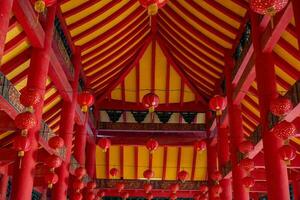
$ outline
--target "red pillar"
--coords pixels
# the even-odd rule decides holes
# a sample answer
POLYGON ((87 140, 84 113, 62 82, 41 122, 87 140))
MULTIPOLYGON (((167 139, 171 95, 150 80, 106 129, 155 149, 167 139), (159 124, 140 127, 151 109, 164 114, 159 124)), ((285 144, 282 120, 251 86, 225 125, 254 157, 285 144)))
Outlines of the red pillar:
POLYGON ((239 167, 237 158, 238 148, 239 144, 242 142, 244 137, 243 132, 242 119, 241 110, 239 105, 234 105, 233 102, 233 96, 232 98, 234 88, 231 81, 231 72, 233 65, 232 58, 226 55, 226 66, 225 70, 226 84, 227 98, 228 104, 229 124, 231 149, 232 173, 232 183, 233 195, 233 199, 244 200, 249 200, 249 193, 242 183, 242 178, 246 176, 246 172, 239 167))
POLYGON ((2 167, 2 169, 0 171, 0 200, 6 200, 6 195, 8 183, 9 178, 8 174, 8 170, 7 167, 2 167))
POLYGON ((0 63, 1 65, 1 60, 3 55, 5 44, 6 35, 8 31, 10 15, 12 8, 13 0, 4 0, 0 1, 0 63))
MULTIPOLYGON (((219 164, 220 168, 226 165, 230 159, 229 154, 229 140, 228 135, 229 131, 228 128, 218 128, 218 156, 219 164)), ((231 200, 232 198, 232 192, 231 179, 222 179, 224 180, 220 181, 220 185, 222 186, 223 190, 220 197, 224 200, 231 200)))
POLYGON ((74 147, 74 156, 78 163, 82 166, 84 166, 86 162, 86 139, 87 135, 86 124, 84 125, 77 125, 75 134, 74 147))
POLYGON ((90 138, 87 140, 86 155, 86 169, 88 174, 91 178, 95 178, 95 174, 96 168, 95 170, 96 160, 95 154, 96 152, 96 145, 94 139, 90 138))
POLYGON ((75 109, 77 104, 78 88, 78 83, 80 71, 81 64, 80 57, 81 57, 79 48, 76 48, 76 53, 75 51, 73 63, 75 68, 74 79, 72 83, 73 97, 71 102, 64 102, 62 111, 61 115, 60 130, 60 135, 64 140, 66 148, 66 156, 65 160, 62 164, 56 171, 58 175, 59 179, 57 183, 54 186, 52 193, 52 200, 62 200, 66 199, 69 180, 69 170, 71 154, 72 143, 74 123, 75 117, 75 109))
MULTIPOLYGON (((12 200, 31 200, 31 196, 33 187, 33 182, 34 178, 33 173, 35 167, 38 147, 38 143, 37 141, 39 136, 40 124, 42 117, 42 110, 44 102, 43 99, 38 105, 34 106, 35 113, 37 121, 37 127, 33 129, 28 131, 28 137, 31 142, 31 150, 25 153, 25 155, 22 159, 22 166, 20 169, 18 159, 15 163, 12 184, 12 200)), ((49 65, 50 55, 49 57, 52 41, 53 35, 54 21, 56 10, 55 6, 48 9, 47 19, 45 23, 45 36, 44 47, 43 49, 33 48, 32 53, 31 61, 28 76, 27 87, 30 88, 35 89, 40 92, 43 98, 45 91, 46 87, 46 83, 49 65)))
POLYGON ((255 63, 256 74, 258 93, 259 98, 260 118, 260 123, 262 127, 264 158, 265 162, 267 183, 268 199, 273 200, 281 200, 290 199, 289 191, 288 178, 287 170, 286 165, 280 158, 278 153, 278 149, 283 145, 283 141, 275 136, 269 132, 269 121, 268 119, 269 107, 271 100, 277 96, 276 85, 276 77, 274 65, 274 61, 272 56, 272 52, 262 52, 260 44, 261 39, 260 37, 261 35, 258 24, 258 16, 251 12, 252 38, 253 38, 254 52, 256 56, 255 63))

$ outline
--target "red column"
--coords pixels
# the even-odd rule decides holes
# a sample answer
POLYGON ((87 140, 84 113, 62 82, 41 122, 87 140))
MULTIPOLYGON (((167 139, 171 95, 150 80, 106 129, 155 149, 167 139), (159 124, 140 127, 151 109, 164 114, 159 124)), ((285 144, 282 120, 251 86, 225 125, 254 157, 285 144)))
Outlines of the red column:
POLYGON ((86 162, 86 140, 87 134, 86 125, 77 125, 75 134, 74 147, 74 156, 78 163, 82 166, 84 166, 86 162))
MULTIPOLYGON (((35 167, 38 147, 38 143, 37 141, 39 136, 40 124, 42 117, 42 110, 44 102, 43 99, 38 105, 34 106, 35 113, 38 124, 36 128, 28 131, 28 136, 31 142, 31 150, 26 153, 22 160, 22 166, 19 170, 19 161, 16 161, 15 164, 12 183, 12 200, 31 200, 31 196, 33 187, 33 182, 34 178, 33 173, 35 167)), ((49 65, 50 55, 49 57, 52 41, 53 35, 54 21, 56 10, 55 6, 48 9, 48 13, 45 26, 45 37, 44 48, 42 49, 32 48, 32 54, 31 61, 28 76, 27 87, 30 88, 35 89, 40 92, 41 95, 44 96, 49 65)))
MULTIPOLYGON (((220 171, 221 167, 225 166, 230 159, 229 154, 229 143, 228 132, 229 134, 228 128, 218 128, 218 157, 220 169, 219 169, 220 171)), ((223 180, 219 182, 223 189, 223 191, 221 194, 221 199, 226 200, 231 200, 232 198, 232 192, 231 179, 223 179, 223 180)))
POLYGON ((6 200, 6 195, 8 183, 9 178, 8 174, 7 167, 3 167, 0 171, 0 200, 6 200))
POLYGON ((62 111, 61 115, 60 130, 60 135, 64 140, 66 148, 66 156, 65 160, 62 164, 61 167, 56 170, 59 178, 58 182, 54 186, 52 193, 52 200, 62 200, 66 199, 69 180, 69 170, 71 154, 72 143, 75 114, 75 110, 77 103, 78 87, 78 83, 80 71, 81 64, 80 57, 80 51, 77 47, 75 52, 73 61, 75 69, 74 81, 72 83, 73 95, 72 102, 64 102, 62 111))
POLYGON ((232 166, 232 183, 233 195, 233 199, 244 200, 249 200, 249 193, 243 185, 242 182, 242 178, 246 176, 246 172, 239 167, 237 158, 238 148, 239 144, 243 141, 244 136, 243 133, 242 118, 240 106, 233 104, 233 99, 232 97, 234 88, 231 81, 231 72, 233 65, 232 58, 226 55, 226 66, 225 70, 226 84, 227 97, 228 105, 229 123, 230 137, 230 141, 231 145, 230 146, 232 166))
POLYGON ((12 8, 13 0, 4 0, 0 1, 0 64, 3 55, 5 44, 6 35, 8 31, 10 15, 12 8))
POLYGON ((87 141, 86 154, 86 169, 88 174, 91 178, 95 178, 95 171, 96 159, 95 155, 96 151, 96 146, 95 142, 93 138, 89 138, 87 141))
POLYGON ((278 149, 283 145, 283 141, 275 136, 269 132, 269 121, 268 119, 269 107, 271 100, 277 96, 276 85, 276 77, 274 65, 274 61, 272 56, 272 52, 262 52, 260 44, 261 39, 260 36, 262 35, 259 30, 258 21, 258 16, 251 12, 252 35, 254 48, 254 52, 256 56, 255 63, 256 75, 258 92, 259 98, 260 118, 260 122, 262 127, 264 159, 265 161, 267 184, 268 195, 268 199, 273 200, 281 200, 290 199, 288 181, 288 177, 286 165, 280 158, 278 153, 278 149))

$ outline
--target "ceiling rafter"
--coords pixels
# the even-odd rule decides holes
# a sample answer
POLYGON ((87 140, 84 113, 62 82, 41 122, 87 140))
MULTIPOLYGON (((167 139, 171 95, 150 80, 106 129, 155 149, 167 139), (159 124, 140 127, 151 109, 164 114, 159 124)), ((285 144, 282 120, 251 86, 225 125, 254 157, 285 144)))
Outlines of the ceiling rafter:
MULTIPOLYGON (((81 12, 86 9, 93 6, 102 0, 90 0, 80 5, 65 12, 64 12, 63 16, 64 18, 68 18, 80 12, 81 12)), ((112 1, 115 2, 120 2, 120 0, 115 0, 117 1, 112 1)))

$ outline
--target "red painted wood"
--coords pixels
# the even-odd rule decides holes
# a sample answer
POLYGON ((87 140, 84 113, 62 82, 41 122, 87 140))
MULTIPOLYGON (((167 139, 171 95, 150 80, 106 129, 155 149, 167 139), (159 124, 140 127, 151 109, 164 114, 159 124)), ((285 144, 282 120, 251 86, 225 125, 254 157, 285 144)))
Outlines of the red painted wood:
POLYGON ((105 170, 106 178, 109 179, 110 177, 110 158, 109 160, 110 154, 110 150, 109 147, 106 151, 105 156, 105 170))
POLYGON ((292 0, 293 10, 294 15, 295 25, 296 38, 298 38, 298 46, 300 49, 300 15, 298 11, 298 10, 300 6, 300 5, 299 1, 295 0, 292 0))
MULTIPOLYGON (((91 7, 101 1, 102 0, 91 0, 89 1, 84 3, 63 13, 63 16, 65 19, 70 17, 90 7, 91 7)), ((121 1, 119 0, 115 1, 116 3, 112 4, 115 5, 121 1)), ((109 9, 107 6, 106 9, 109 9)))
POLYGON ((162 180, 165 180, 166 178, 167 165, 167 161, 168 157, 167 158, 168 154, 168 147, 166 146, 164 146, 163 162, 163 169, 162 176, 162 180))
POLYGON ((122 144, 120 147, 120 178, 123 178, 124 176, 124 147, 122 144))
POLYGON ((134 149, 134 169, 135 179, 138 179, 138 146, 135 146, 134 149))
POLYGON ((177 178, 177 174, 180 172, 181 168, 181 155, 182 147, 180 146, 178 147, 177 162, 177 167, 176 165, 177 168, 176 173, 177 171, 176 176, 177 178))
POLYGON ((193 153, 192 167, 191 174, 191 180, 194 181, 195 177, 196 166, 197 156, 198 151, 194 148, 193 153))
POLYGON ((17 46, 26 40, 26 36, 24 32, 21 33, 12 39, 12 40, 7 43, 6 44, 4 50, 4 54, 7 54, 17 47, 17 46))

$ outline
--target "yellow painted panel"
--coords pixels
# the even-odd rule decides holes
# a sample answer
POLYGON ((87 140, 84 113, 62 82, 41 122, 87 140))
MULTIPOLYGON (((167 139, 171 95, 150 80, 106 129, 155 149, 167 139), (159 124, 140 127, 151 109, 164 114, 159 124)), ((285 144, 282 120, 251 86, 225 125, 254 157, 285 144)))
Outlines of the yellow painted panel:
POLYGON ((136 102, 136 68, 135 66, 127 76, 126 75, 125 82, 125 100, 128 102, 136 102))
POLYGON ((82 0, 78 1, 74 0, 69 0, 71 1, 68 1, 60 6, 61 9, 63 13, 70 10, 83 4, 86 2, 90 1, 88 0, 82 0))
POLYGON ((44 119, 46 123, 49 121, 49 118, 50 119, 61 111, 61 109, 57 109, 56 112, 54 112, 50 117, 49 115, 48 119, 45 119, 44 119))
POLYGON ((134 179, 135 177, 135 159, 134 146, 124 146, 124 179, 134 179))
POLYGON ((169 96, 170 94, 169 101, 171 103, 178 103, 180 100, 180 96, 181 82, 181 78, 177 73, 173 67, 172 65, 170 68, 170 86, 170 91, 169 96))
POLYGON ((246 107, 253 113, 258 117, 260 117, 260 115, 259 111, 245 100, 244 101, 243 99, 242 104, 246 107))
POLYGON ((49 104, 43 107, 43 113, 47 112, 48 111, 58 103, 60 102, 61 98, 62 97, 58 96, 54 99, 56 100, 52 100, 54 101, 49 104))
POLYGON ((275 46, 273 51, 277 54, 287 62, 293 67, 299 71, 300 71, 300 61, 286 51, 285 49, 278 45, 275 46))
POLYGON ((18 24, 8 32, 6 36, 5 43, 9 42, 10 41, 14 38, 21 33, 22 33, 23 30, 22 27, 18 24))
POLYGON ((3 56, 2 59, 1 64, 4 64, 12 59, 24 51, 29 48, 30 45, 28 41, 26 40, 25 40, 17 46, 13 51, 11 51, 3 56))
POLYGON ((192 147, 187 147, 185 146, 181 148, 181 155, 180 170, 184 170, 188 172, 189 176, 189 180, 191 178, 191 174, 193 162, 193 154, 194 148, 192 147))
POLYGON ((148 169, 149 169, 149 153, 148 149, 144 146, 138 146, 138 178, 140 179, 144 179, 143 174, 144 171, 148 169))
POLYGON ((177 167, 178 151, 178 147, 170 147, 169 145, 167 153, 167 158, 166 175, 166 180, 176 180, 177 178, 177 167))
POLYGON ((111 98, 117 100, 121 100, 122 98, 121 87, 120 83, 111 93, 111 98))
POLYGON ((155 92, 159 97, 160 103, 165 103, 166 101, 166 85, 167 67, 167 61, 158 43, 156 43, 156 50, 155 73, 155 92))
POLYGON ((142 100, 143 96, 151 91, 151 59, 152 49, 152 45, 149 45, 146 50, 140 61, 140 75, 139 79, 140 85, 140 101, 142 100))
POLYGON ((54 123, 56 123, 62 118, 60 116, 56 117, 53 121, 52 119, 51 123, 48 123, 48 126, 51 127, 54 125, 56 124, 54 123))
POLYGON ((233 12, 241 16, 244 16, 245 15, 247 10, 237 4, 230 0, 225 0, 227 1, 221 0, 215 0, 218 2, 223 6, 227 8, 233 12))
MULTIPOLYGON (((136 9, 141 5, 137 2, 134 5, 125 12, 124 12, 111 22, 103 26, 87 36, 80 40, 75 43, 77 45, 82 45, 89 41, 90 41, 95 38, 99 35, 105 32, 110 29, 125 18, 136 9)), ((106 12, 90 21, 82 26, 79 27, 71 31, 71 35, 74 36, 88 29, 93 26, 102 21, 106 18, 111 15, 119 9, 122 6, 129 2, 127 1, 122 1, 119 3, 111 9, 110 9, 106 12)))
POLYGON ((243 113, 242 113, 242 116, 246 118, 254 124, 258 125, 257 124, 252 118, 250 118, 247 114, 243 113))
POLYGON ((289 90, 286 89, 278 83, 276 85, 277 92, 281 94, 282 95, 283 95, 289 90))
POLYGON ((56 92, 57 92, 56 88, 52 87, 54 88, 51 88, 49 91, 48 89, 48 93, 47 91, 44 97, 44 100, 46 100, 56 92))
MULTIPOLYGON (((112 168, 117 168, 119 171, 120 172, 120 150, 120 146, 119 146, 114 145, 110 147, 109 156, 109 166, 110 170, 112 168)), ((120 173, 119 173, 115 178, 120 178, 120 173)), ((113 178, 111 175, 110 174, 110 178, 113 178)))
POLYGON ((206 180, 207 178, 207 151, 205 150, 206 151, 202 151, 197 153, 195 169, 195 173, 194 180, 206 180))
POLYGON ((163 168, 163 161, 164 151, 164 147, 160 147, 155 151, 153 152, 152 163, 152 169, 154 172, 155 177, 153 178, 157 179, 161 179, 162 178, 163 168))
POLYGON ((257 96, 253 95, 255 94, 248 93, 247 96, 252 99, 255 103, 259 105, 259 101, 257 96))
MULTIPOLYGON (((214 41, 215 41, 222 46, 226 48, 231 48, 232 46, 231 44, 223 40, 223 39, 212 33, 206 29, 204 27, 200 26, 193 21, 182 12, 173 5, 171 3, 167 4, 178 14, 187 22, 203 34, 214 41)), ((173 21, 176 23, 178 23, 175 20, 173 21)))
POLYGON ((27 84, 27 77, 22 80, 23 81, 17 82, 19 83, 15 85, 15 88, 19 91, 23 89, 23 87, 24 89, 27 84))
POLYGON ((16 131, 7 131, 5 132, 0 134, 0 140, 10 135, 16 131))
POLYGON ((284 71, 279 67, 277 66, 275 66, 275 70, 276 74, 280 77, 286 82, 290 85, 292 85, 297 81, 295 80, 291 77, 284 71))
POLYGON ((290 34, 290 33, 286 31, 285 30, 281 36, 282 38, 296 49, 299 50, 298 43, 298 42, 297 38, 290 34))
POLYGON ((10 80, 12 79, 24 71, 28 68, 30 63, 30 59, 26 61, 20 65, 16 68, 12 70, 9 74, 6 75, 7 79, 10 80))
POLYGON ((106 157, 105 152, 101 149, 99 148, 101 147, 96 146, 96 177, 100 179, 101 178, 106 178, 106 159, 105 159, 106 157))
POLYGON ((249 125, 245 122, 243 120, 243 124, 242 122, 243 126, 247 127, 252 133, 254 130, 254 128, 249 125))
POLYGON ((188 102, 196 100, 195 99, 195 95, 191 90, 185 83, 184 85, 184 102, 188 102))

